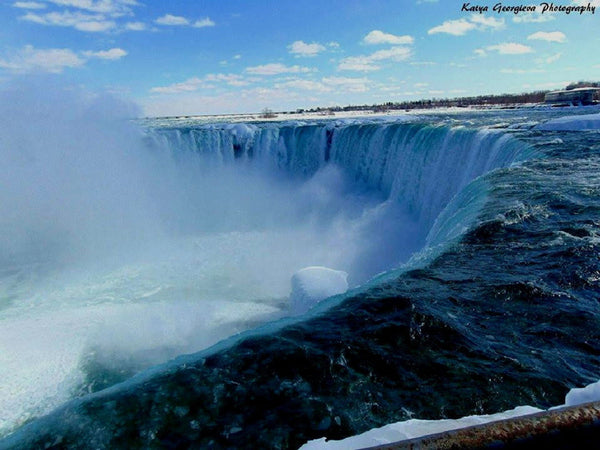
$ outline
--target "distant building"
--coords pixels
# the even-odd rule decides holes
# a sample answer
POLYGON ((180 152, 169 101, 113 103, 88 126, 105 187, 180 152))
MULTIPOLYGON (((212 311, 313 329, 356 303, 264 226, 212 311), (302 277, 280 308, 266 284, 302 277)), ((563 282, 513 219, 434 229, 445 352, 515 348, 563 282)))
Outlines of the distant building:
POLYGON ((553 91, 545 94, 545 103, 554 104, 566 105, 570 104, 575 105, 588 105, 593 103, 594 95, 600 88, 585 87, 587 88, 578 88, 569 90, 553 91))

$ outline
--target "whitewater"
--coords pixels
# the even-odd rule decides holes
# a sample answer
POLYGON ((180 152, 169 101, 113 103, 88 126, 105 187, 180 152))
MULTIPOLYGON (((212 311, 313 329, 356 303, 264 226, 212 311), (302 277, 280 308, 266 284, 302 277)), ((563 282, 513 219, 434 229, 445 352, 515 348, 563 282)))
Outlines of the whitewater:
POLYGON ((2 92, 0 139, 0 419, 0 449, 50 445, 99 447, 174 446, 296 448, 315 438, 340 439, 405 419, 453 419, 467 415, 498 413, 524 404, 542 409, 561 404, 569 390, 598 380, 598 291, 599 129, 597 108, 442 111, 344 119, 332 118, 237 123, 194 119, 131 119, 139 113, 129 103, 73 89, 46 89, 24 98, 20 88, 2 92))

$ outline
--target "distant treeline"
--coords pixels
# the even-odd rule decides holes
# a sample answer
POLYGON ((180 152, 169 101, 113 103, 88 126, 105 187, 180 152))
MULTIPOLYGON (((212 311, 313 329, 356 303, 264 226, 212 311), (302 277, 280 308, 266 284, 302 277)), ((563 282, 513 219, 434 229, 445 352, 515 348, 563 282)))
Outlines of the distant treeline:
MULTIPOLYGON (((545 94, 550 91, 545 90, 526 93, 514 94, 484 95, 467 97, 422 99, 414 101, 392 102, 388 102, 381 104, 321 107, 310 109, 297 109, 297 113, 307 112, 327 114, 343 111, 363 111, 367 110, 378 111, 422 109, 445 107, 491 106, 521 104, 530 103, 543 103, 545 94)), ((600 82, 594 82, 580 81, 569 84, 565 89, 569 90, 584 87, 600 87, 600 82)))

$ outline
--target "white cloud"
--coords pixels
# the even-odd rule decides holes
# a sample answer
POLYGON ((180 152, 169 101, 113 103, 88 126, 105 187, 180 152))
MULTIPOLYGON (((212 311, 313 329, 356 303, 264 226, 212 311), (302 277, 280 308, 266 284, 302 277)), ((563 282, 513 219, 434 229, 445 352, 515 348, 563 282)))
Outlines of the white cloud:
POLYGON ((405 47, 395 47, 385 50, 380 50, 375 52, 369 56, 369 59, 373 61, 378 61, 389 60, 397 62, 403 61, 407 59, 412 53, 410 49, 405 47))
POLYGON ((95 51, 97 52, 89 51, 83 51, 83 55, 89 58, 95 58, 109 60, 116 60, 121 58, 129 54, 124 50, 120 48, 114 48, 104 51, 95 51))
POLYGON ((332 41, 327 43, 327 46, 333 49, 336 49, 340 47, 340 44, 338 42, 332 41))
POLYGON ((528 36, 527 40, 541 40, 549 42, 565 43, 566 39, 565 34, 559 31, 551 32, 545 32, 539 31, 528 36))
POLYGON ((87 22, 81 22, 76 25, 75 28, 80 31, 89 32, 102 32, 107 31, 115 27, 115 23, 111 21, 89 21, 87 22))
POLYGON ((562 57, 562 53, 557 53, 555 54, 544 58, 540 58, 536 59, 536 63, 539 64, 549 64, 553 63, 557 61, 562 57))
POLYGON ((477 28, 475 24, 465 19, 460 19, 456 20, 451 20, 443 22, 441 25, 431 28, 428 32, 428 34, 432 34, 443 33, 450 34, 456 36, 461 36, 472 30, 477 28))
POLYGON ((215 74, 208 74, 201 78, 199 77, 192 77, 182 82, 164 86, 155 87, 151 89, 151 92, 162 94, 174 94, 197 91, 201 89, 207 89, 214 90, 219 83, 224 83, 230 86, 239 87, 250 85, 249 84, 256 79, 250 78, 245 78, 241 75, 235 74, 228 74, 219 73, 215 74))
POLYGON ((30 45, 24 46, 24 48, 7 59, 0 59, 0 68, 19 73, 37 71, 56 73, 60 73, 66 68, 72 68, 84 66, 86 60, 71 50, 66 48, 60 49, 56 48, 46 49, 37 49, 30 45))
POLYGON ((241 57, 241 54, 237 54, 233 56, 233 59, 236 60, 241 59, 242 55, 241 57))
POLYGON ((127 55, 126 51, 120 48, 114 48, 103 51, 83 51, 77 53, 70 49, 62 48, 36 49, 31 45, 27 45, 19 51, 14 52, 6 58, 0 58, 0 68, 17 73, 39 72, 60 73, 67 68, 75 68, 84 66, 89 59, 117 60, 127 55))
POLYGON ((20 17, 20 19, 43 25, 52 26, 72 27, 80 31, 95 32, 102 32, 115 28, 116 24, 111 20, 106 20, 105 16, 98 14, 89 14, 85 13, 64 11, 65 12, 53 12, 42 14, 28 13, 20 17))
POLYGON ((196 21, 193 25, 194 27, 199 28, 207 27, 211 27, 215 26, 215 22, 213 21, 208 17, 204 18, 196 21))
POLYGON ((140 4, 135 0, 54 0, 48 0, 56 5, 61 6, 80 9, 96 13, 107 14, 113 17, 117 17, 131 14, 132 7, 140 4))
POLYGON ((373 45, 378 44, 387 44, 394 45, 413 44, 414 42, 414 37, 407 35, 399 36, 383 32, 379 30, 373 30, 366 35, 363 39, 364 43, 373 45))
POLYGON ((158 87, 153 87, 150 91, 155 93, 164 94, 175 94, 185 92, 192 92, 197 90, 203 87, 208 87, 203 79, 197 77, 193 77, 186 80, 184 82, 172 84, 173 85, 158 87))
POLYGON ((204 77, 204 81, 213 82, 224 82, 231 86, 245 86, 251 84, 240 75, 234 74, 209 74, 204 77))
POLYGON ((115 30, 118 24, 120 29, 140 31, 147 28, 140 22, 133 22, 123 23, 116 20, 126 16, 134 16, 133 7, 141 5, 137 0, 46 0, 31 1, 14 1, 13 6, 28 11, 25 15, 18 17, 22 20, 42 25, 53 26, 71 27, 77 30, 87 32, 105 32, 115 30), (40 11, 49 7, 53 8, 51 12, 40 11))
POLYGON ((347 77, 337 77, 334 76, 330 77, 325 77, 321 80, 324 84, 333 88, 345 90, 351 92, 365 92, 369 90, 368 86, 370 83, 370 79, 363 77, 359 78, 347 77))
POLYGON ((281 88, 289 88, 302 90, 316 92, 330 92, 332 89, 322 83, 317 81, 298 79, 294 79, 288 81, 284 83, 278 84, 274 87, 281 88))
POLYGON ((14 3, 13 2, 13 7, 24 9, 45 9, 47 5, 43 3, 32 1, 18 1, 14 3))
POLYGON ((283 83, 276 84, 274 88, 281 89, 293 89, 297 90, 323 93, 330 92, 342 92, 361 93, 369 90, 368 85, 371 81, 367 78, 337 77, 323 77, 320 81, 312 80, 308 80, 300 78, 293 78, 283 83))
POLYGON ((316 56, 317 54, 326 50, 324 46, 318 43, 314 42, 309 44, 300 40, 296 41, 289 45, 287 47, 290 53, 296 56, 311 57, 316 56))
POLYGON ((359 71, 375 71, 380 69, 381 67, 376 65, 366 56, 358 56, 356 57, 348 57, 341 60, 338 66, 338 70, 359 71))
POLYGON ((135 31, 143 31, 147 29, 147 26, 142 22, 128 22, 124 25, 126 30, 135 31))
POLYGON ((341 60, 338 66, 338 70, 363 71, 375 71, 381 68, 377 63, 387 61, 400 62, 409 58, 412 54, 411 49, 406 47, 393 47, 389 49, 376 51, 370 55, 362 56, 348 57, 341 60))
POLYGON ((498 19, 494 17, 490 17, 483 15, 473 15, 470 19, 471 22, 479 25, 485 28, 489 28, 493 30, 497 30, 505 28, 505 22, 503 18, 498 19))
POLYGON ((155 20, 155 23, 166 26, 192 26, 196 28, 212 27, 216 25, 215 22, 208 17, 202 18, 204 19, 199 19, 192 23, 190 20, 185 17, 181 16, 177 16, 170 14, 166 14, 160 17, 155 20))
POLYGON ((543 14, 539 12, 531 13, 519 15, 515 15, 513 18, 513 22, 518 23, 542 23, 551 21, 556 19, 554 14, 548 13, 543 14))
POLYGON ((541 69, 501 69, 500 72, 506 74, 523 74, 538 73, 542 73, 546 72, 545 70, 541 69))
POLYGON ((437 63, 432 61, 415 61, 408 63, 413 66, 432 66, 437 65, 437 63))
POLYGON ((532 53, 533 49, 530 47, 522 44, 516 43, 506 42, 508 43, 503 43, 486 47, 486 50, 491 51, 495 51, 500 54, 507 55, 512 55, 532 53))
POLYGON ((487 52, 485 51, 486 50, 481 48, 479 49, 474 50, 474 52, 477 56, 482 57, 483 57, 487 56, 487 52))
POLYGON ((171 26, 180 26, 189 25, 189 21, 186 17, 177 16, 169 14, 165 14, 165 15, 160 17, 155 20, 155 24, 156 23, 160 25, 171 26))
POLYGON ((268 64, 251 67, 246 68, 246 72, 251 74, 260 75, 275 75, 287 73, 306 73, 314 71, 306 67, 302 67, 297 65, 291 66, 287 66, 283 64, 279 63, 272 63, 268 64))
POLYGON ((449 20, 444 22, 440 25, 432 28, 428 31, 428 34, 433 34, 444 33, 456 36, 461 36, 471 31, 476 30, 482 31, 489 30, 499 30, 505 27, 505 22, 503 18, 498 19, 496 18, 478 14, 474 14, 467 19, 449 20))

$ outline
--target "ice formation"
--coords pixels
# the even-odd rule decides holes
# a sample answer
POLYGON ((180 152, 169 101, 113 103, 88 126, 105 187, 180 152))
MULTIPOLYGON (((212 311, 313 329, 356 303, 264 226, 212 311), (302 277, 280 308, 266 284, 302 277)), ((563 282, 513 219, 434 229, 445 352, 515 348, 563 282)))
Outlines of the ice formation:
POLYGON ((290 299, 290 308, 293 315, 301 314, 307 311, 320 301, 328 297, 346 292, 348 288, 347 278, 348 274, 346 272, 335 270, 326 267, 312 266, 301 269, 293 275, 291 280, 292 288, 290 299))

